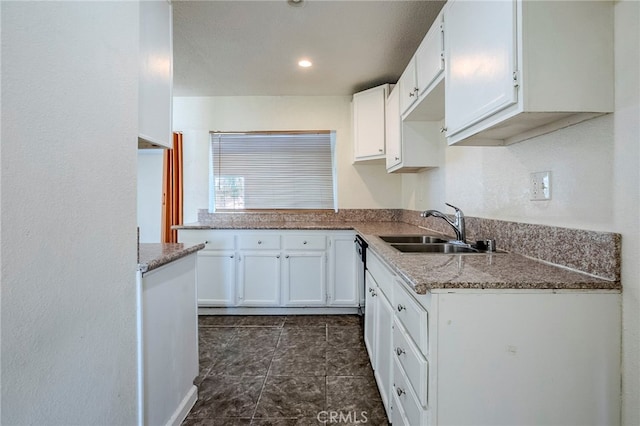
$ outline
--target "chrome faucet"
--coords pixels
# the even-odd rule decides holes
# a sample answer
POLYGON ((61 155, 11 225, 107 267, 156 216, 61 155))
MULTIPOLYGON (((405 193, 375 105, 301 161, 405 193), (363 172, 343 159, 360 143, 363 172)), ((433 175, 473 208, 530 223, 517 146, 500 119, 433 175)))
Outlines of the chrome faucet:
POLYGON ((448 224, 452 226, 456 234, 456 241, 459 242, 465 243, 466 238, 465 229, 465 221, 463 212, 458 208, 448 203, 444 203, 448 206, 455 209, 455 220, 451 221, 445 214, 439 211, 435 210, 426 210, 421 213, 421 217, 427 217, 431 216, 440 218, 445 220, 448 224))

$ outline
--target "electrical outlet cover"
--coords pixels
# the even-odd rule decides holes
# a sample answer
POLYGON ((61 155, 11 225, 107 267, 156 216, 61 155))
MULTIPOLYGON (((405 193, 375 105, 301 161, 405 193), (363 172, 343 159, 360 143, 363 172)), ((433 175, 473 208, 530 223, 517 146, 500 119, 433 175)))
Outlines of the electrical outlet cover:
POLYGON ((530 178, 530 200, 535 201, 542 201, 551 199, 551 179, 550 181, 551 172, 547 171, 545 172, 539 172, 531 173, 530 178))

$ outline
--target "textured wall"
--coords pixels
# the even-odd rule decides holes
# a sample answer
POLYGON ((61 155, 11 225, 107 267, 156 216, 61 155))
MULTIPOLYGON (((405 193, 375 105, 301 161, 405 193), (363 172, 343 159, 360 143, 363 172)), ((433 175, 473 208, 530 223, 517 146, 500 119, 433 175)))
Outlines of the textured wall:
POLYGON ((130 425, 136 422, 136 332, 135 311, 136 231, 136 184, 138 44, 138 5, 134 2, 2 2, 2 73, 1 240, 2 256, 1 339, 2 410, 0 423, 8 425, 38 424, 43 425, 130 425))
POLYGON ((261 130, 336 130, 338 189, 339 208, 397 208, 401 202, 401 177, 387 175, 383 165, 352 165, 353 151, 350 97, 292 96, 274 97, 253 97, 180 97, 174 99, 174 130, 183 132, 184 138, 185 178, 185 201, 185 222, 196 221, 197 209, 208 208, 208 183, 209 131, 214 130, 228 131, 261 130))

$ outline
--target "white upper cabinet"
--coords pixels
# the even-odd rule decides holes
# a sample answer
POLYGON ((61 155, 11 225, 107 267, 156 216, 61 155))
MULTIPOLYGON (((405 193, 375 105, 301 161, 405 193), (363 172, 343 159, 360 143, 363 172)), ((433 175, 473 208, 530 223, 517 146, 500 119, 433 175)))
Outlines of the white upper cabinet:
POLYGON ((400 112, 400 103, 399 92, 400 86, 396 85, 389 95, 386 107, 386 155, 386 166, 388 170, 401 163, 402 159, 401 121, 400 112))
POLYGON ((398 82, 400 103, 400 111, 402 115, 412 106, 417 99, 419 90, 417 86, 416 65, 416 59, 414 55, 402 74, 398 82))
POLYGON ((507 145, 546 133, 613 111, 613 11, 611 2, 589 1, 545 2, 524 0, 502 1, 476 1, 448 0, 444 18, 445 73, 445 127, 449 145, 507 145))
POLYGON ((425 36, 407 69, 413 66, 415 70, 415 96, 409 98, 412 102, 403 106, 401 110, 403 119, 413 121, 439 121, 444 117, 444 70, 445 66, 444 55, 444 15, 446 7, 438 16, 425 36))
POLYGON ((172 4, 166 0, 140 1, 140 64, 139 87, 139 147, 161 147, 172 148, 173 143, 172 130, 172 91, 173 69, 172 36, 172 4))
POLYGON ((384 84, 353 95, 354 158, 354 161, 377 160, 385 158, 385 105, 389 90, 389 84, 384 84))

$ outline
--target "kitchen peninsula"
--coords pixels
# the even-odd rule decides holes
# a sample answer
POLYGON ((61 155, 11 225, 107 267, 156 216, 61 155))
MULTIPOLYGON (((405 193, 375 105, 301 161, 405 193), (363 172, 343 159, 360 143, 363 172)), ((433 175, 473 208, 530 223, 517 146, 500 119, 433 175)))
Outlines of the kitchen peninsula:
POLYGON ((139 372, 138 383, 139 425, 168 425, 179 424, 184 418, 197 400, 197 388, 192 384, 198 373, 197 309, 196 302, 196 252, 204 248, 204 244, 170 244, 139 244, 138 289, 138 356, 139 372))

